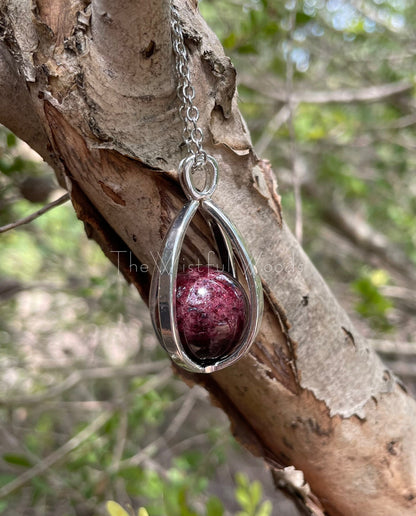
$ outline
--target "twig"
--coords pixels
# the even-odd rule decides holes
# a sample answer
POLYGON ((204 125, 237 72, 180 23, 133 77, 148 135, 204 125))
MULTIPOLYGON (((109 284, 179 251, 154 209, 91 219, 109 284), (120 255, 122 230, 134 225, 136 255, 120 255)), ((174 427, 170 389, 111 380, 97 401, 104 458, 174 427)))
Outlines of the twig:
POLYGON ((75 386, 82 381, 96 379, 106 379, 114 377, 131 377, 138 376, 152 372, 156 372, 168 366, 169 362, 165 360, 141 364, 137 364, 119 367, 107 367, 79 370, 72 373, 61 383, 50 388, 46 391, 41 393, 28 396, 0 398, 0 406, 6 407, 28 405, 38 404, 62 394, 75 386))
POLYGON ((415 363, 400 361, 386 361, 385 359, 384 363, 397 375, 405 377, 409 377, 416 378, 416 365, 415 363))
POLYGON ((143 461, 143 462, 147 468, 158 473, 159 476, 166 480, 167 480, 169 476, 166 467, 163 466, 151 458, 150 457, 146 457, 143 461))
POLYGON ((112 474, 119 470, 121 468, 132 466, 138 466, 144 461, 152 456, 158 451, 160 446, 165 442, 164 436, 160 436, 147 445, 139 452, 132 456, 119 462, 119 464, 115 465, 112 464, 108 469, 108 472, 112 474))
MULTIPOLYGON (((138 389, 134 392, 135 396, 139 395, 143 395, 152 390, 162 386, 169 381, 172 376, 172 370, 170 367, 165 370, 161 372, 157 375, 153 377, 138 389)), ((160 361, 157 363, 166 362, 168 361, 160 361)))
POLYGON ((119 465, 122 458, 125 447, 127 441, 128 419, 128 414, 127 407, 123 405, 121 412, 119 425, 117 431, 116 442, 114 447, 113 454, 112 464, 114 464, 115 470, 119 470, 119 465))
MULTIPOLYGON (((128 423, 128 409, 129 405, 127 383, 124 379, 120 381, 116 382, 114 386, 115 390, 114 394, 116 399, 122 400, 119 413, 119 422, 113 452, 112 463, 115 464, 118 470, 118 465, 123 455, 127 439, 128 423)), ((137 396, 137 391, 133 394, 137 396)))
POLYGON ((196 388, 192 388, 188 393, 183 404, 178 412, 171 422, 164 435, 166 441, 170 441, 174 437, 189 415, 193 408, 195 404, 196 398, 198 397, 198 393, 196 388))
MULTIPOLYGON (((114 451, 112 464, 109 469, 113 474, 120 469, 120 465, 125 445, 128 426, 128 415, 127 408, 125 405, 121 417, 122 417, 117 435, 117 442, 114 451)), ((143 395, 160 386, 167 382, 171 377, 171 370, 168 369, 145 383, 140 389, 136 390, 135 395, 143 395)))
POLYGON ((42 215, 52 209, 68 201, 70 197, 68 193, 67 193, 62 196, 56 200, 46 205, 37 211, 21 219, 7 225, 0 227, 0 233, 4 233, 22 225, 29 223, 42 215))
POLYGON ((416 356, 416 343, 412 342, 396 342, 380 339, 366 339, 378 353, 383 354, 394 354, 408 356, 416 356))
POLYGON ((37 464, 12 481, 0 488, 0 498, 4 498, 16 490, 20 488, 36 476, 43 473, 48 469, 82 444, 87 440, 96 432, 109 421, 109 419, 113 416, 113 412, 105 412, 101 414, 85 428, 59 448, 37 464))
POLYGON ((381 287, 381 291, 384 296, 395 299, 397 302, 397 304, 401 304, 412 310, 416 310, 416 295, 413 288, 407 288, 395 285, 386 285, 381 287))
POLYGON ((76 410, 77 412, 81 410, 88 411, 92 411, 115 410, 119 408, 121 403, 118 402, 90 400, 88 401, 82 400, 64 401, 61 399, 57 400, 51 401, 45 401, 42 405, 41 409, 46 411, 55 409, 60 410, 64 408, 67 410, 76 410))
MULTIPOLYGON (((411 90, 413 86, 409 81, 404 80, 396 82, 354 89, 343 89, 331 91, 295 91, 291 93, 291 102, 296 103, 322 104, 339 103, 374 102, 381 101, 389 97, 404 93, 411 90)), ((259 81, 247 76, 243 76, 240 83, 272 99, 285 103, 287 102, 287 98, 284 88, 280 82, 275 80, 259 81)))
MULTIPOLYGON (((181 408, 164 433, 146 446, 136 454, 120 462, 118 467, 137 466, 149 459, 159 451, 161 446, 166 446, 167 442, 174 436, 185 421, 193 407, 198 393, 191 390, 187 395, 185 400, 181 408)), ((112 467, 110 472, 114 473, 114 468, 112 467)))
POLYGON ((273 140, 275 134, 279 130, 281 126, 287 122, 291 112, 288 106, 284 104, 284 106, 280 108, 267 125, 255 146, 257 151, 261 157, 273 140))
POLYGON ((388 123, 384 124, 381 128, 386 130, 393 129, 402 129, 413 125, 416 124, 416 113, 411 113, 409 114, 401 117, 388 123))
MULTIPOLYGON (((183 450, 189 450, 191 446, 200 445, 204 444, 207 440, 207 432, 203 432, 184 439, 173 444, 166 449, 162 450, 161 454, 168 452, 172 455, 176 455, 180 454, 183 450)), ((224 428, 224 433, 227 434, 229 428, 224 428)))

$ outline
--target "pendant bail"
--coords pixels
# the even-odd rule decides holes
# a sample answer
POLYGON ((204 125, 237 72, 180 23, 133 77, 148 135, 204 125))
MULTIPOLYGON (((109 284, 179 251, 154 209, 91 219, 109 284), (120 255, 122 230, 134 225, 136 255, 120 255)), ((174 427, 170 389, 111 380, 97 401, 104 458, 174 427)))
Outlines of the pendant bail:
POLYGON ((211 155, 205 154, 205 161, 202 163, 198 163, 196 156, 192 155, 185 158, 180 162, 178 173, 181 186, 189 200, 203 200, 211 197, 217 187, 218 179, 218 165, 216 160, 211 155), (199 169, 203 169, 205 173, 205 184, 203 189, 199 190, 194 184, 191 176, 199 169))

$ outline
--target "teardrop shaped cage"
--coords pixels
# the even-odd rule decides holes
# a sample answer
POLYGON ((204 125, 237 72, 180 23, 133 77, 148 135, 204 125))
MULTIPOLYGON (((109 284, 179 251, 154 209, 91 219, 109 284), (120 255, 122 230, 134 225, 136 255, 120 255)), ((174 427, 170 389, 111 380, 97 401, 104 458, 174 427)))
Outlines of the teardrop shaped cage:
POLYGON ((210 168, 211 183, 204 186, 203 190, 198 190, 192 183, 192 168, 195 164, 195 158, 191 156, 182 161, 179 168, 180 181, 189 200, 183 207, 172 223, 165 237, 160 255, 153 273, 150 292, 150 310, 153 326, 160 342, 173 361, 188 371, 200 373, 211 373, 231 365, 247 353, 259 330, 263 311, 263 291, 258 271, 239 231, 226 215, 216 206, 210 198, 215 189, 218 176, 217 162, 211 156, 207 156, 207 163, 202 164, 210 168), (237 264, 245 280, 249 304, 248 321, 238 344, 232 353, 208 364, 196 360, 189 356, 179 334, 176 315, 176 284, 179 261, 182 247, 186 232, 197 211, 201 213, 210 227, 216 243, 218 253, 227 272, 237 279, 237 264))

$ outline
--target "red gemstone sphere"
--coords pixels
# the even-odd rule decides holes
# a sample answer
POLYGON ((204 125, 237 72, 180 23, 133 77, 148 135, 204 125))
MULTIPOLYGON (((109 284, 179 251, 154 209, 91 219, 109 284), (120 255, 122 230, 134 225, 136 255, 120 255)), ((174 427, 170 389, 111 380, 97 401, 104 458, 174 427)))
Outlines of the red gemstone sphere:
POLYGON ((224 357, 232 353, 239 343, 247 322, 248 306, 247 297, 240 283, 227 273, 214 267, 197 265, 190 267, 184 272, 178 273, 176 287, 176 312, 178 329, 182 343, 191 357, 207 363, 224 357))

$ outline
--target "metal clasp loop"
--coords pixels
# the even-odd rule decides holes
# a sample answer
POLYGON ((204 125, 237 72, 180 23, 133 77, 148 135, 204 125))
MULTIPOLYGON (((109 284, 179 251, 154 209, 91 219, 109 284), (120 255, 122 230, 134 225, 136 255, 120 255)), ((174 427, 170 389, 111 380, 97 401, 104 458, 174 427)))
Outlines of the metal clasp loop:
POLYGON ((218 181, 218 165, 216 160, 210 155, 206 155, 205 160, 199 161, 197 156, 192 155, 182 160, 178 169, 180 183, 188 199, 193 200, 202 200, 210 198, 215 191, 218 181), (193 182, 192 176, 199 168, 205 171, 205 184, 202 189, 198 189, 193 182))

